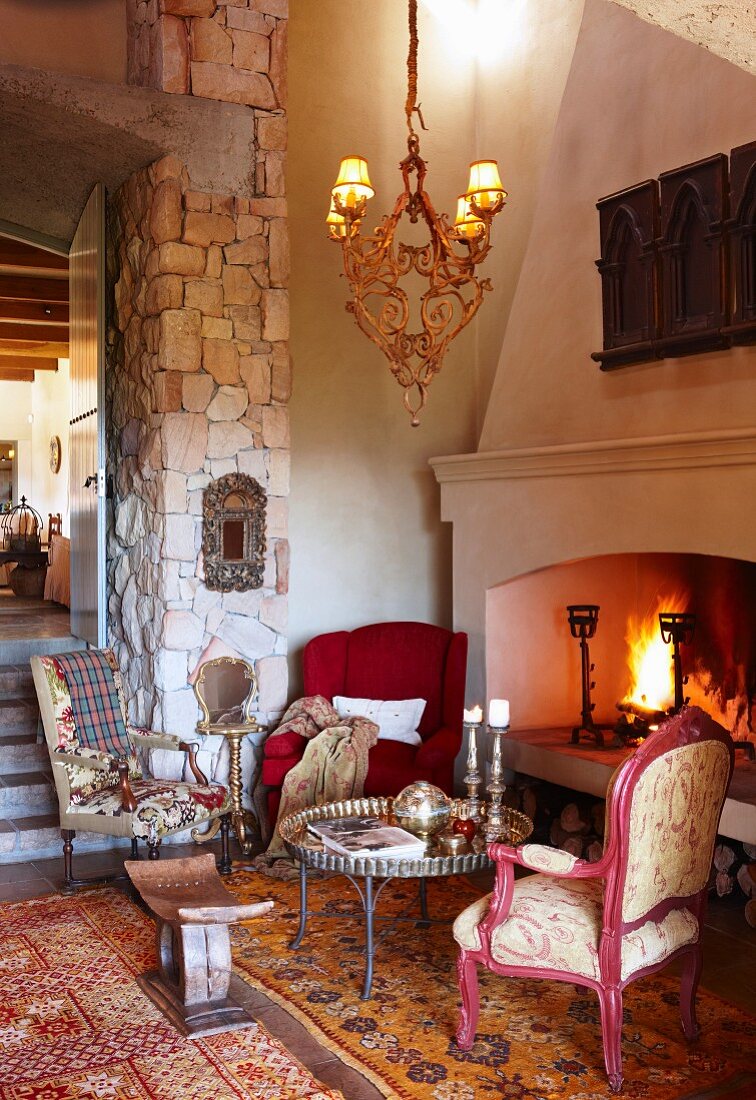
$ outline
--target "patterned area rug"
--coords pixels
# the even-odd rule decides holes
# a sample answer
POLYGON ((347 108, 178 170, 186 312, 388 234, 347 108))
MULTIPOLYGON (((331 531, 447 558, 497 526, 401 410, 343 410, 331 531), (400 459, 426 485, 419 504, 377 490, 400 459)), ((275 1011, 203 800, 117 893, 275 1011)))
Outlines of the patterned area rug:
MULTIPOLYGON (((296 953, 286 946, 298 926, 298 884, 270 880, 255 874, 237 873, 227 882, 246 901, 273 896, 277 901, 276 920, 238 926, 234 934, 234 959, 238 972, 301 1020, 321 1042, 364 1075, 387 1097, 405 1100, 481 1100, 485 1097, 592 1100, 610 1096, 603 1063, 598 1000, 594 992, 558 982, 506 979, 481 971, 481 1011, 476 1042, 471 1052, 459 1052, 453 1040, 459 1004, 455 968, 456 950, 449 925, 439 924, 423 929, 412 923, 395 925, 378 948, 372 998, 361 1002, 364 930, 359 923, 312 917, 302 945, 296 953)), ((748 1100, 756 1095, 756 1074, 753 1070, 756 1019, 708 993, 699 990, 698 1015, 703 1035, 696 1044, 686 1044, 679 1022, 677 981, 654 975, 631 985, 624 999, 623 1053, 626 1097, 665 1100, 729 1098, 748 1100)), ((430 881, 428 891, 430 916, 451 919, 478 895, 465 879, 430 881)), ((356 899, 352 885, 342 877, 310 882, 309 908, 337 914, 352 908, 356 899)), ((378 901, 378 914, 405 911, 417 893, 416 883, 396 881, 388 885, 378 901)))
POLYGON ((68 899, 57 896, 0 906, 1 949, 0 958, 0 1096, 5 1100, 300 1100, 344 1100, 340 1093, 323 1088, 286 1050, 259 1025, 194 1041, 181 1037, 137 987, 134 975, 155 967, 154 926, 146 915, 117 891, 103 890, 68 899))

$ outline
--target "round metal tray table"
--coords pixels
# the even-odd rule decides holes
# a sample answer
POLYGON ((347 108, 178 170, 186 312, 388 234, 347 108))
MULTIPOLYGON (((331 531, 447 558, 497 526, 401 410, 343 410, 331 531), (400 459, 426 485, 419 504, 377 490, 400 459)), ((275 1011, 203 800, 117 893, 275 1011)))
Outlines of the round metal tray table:
MULTIPOLYGON (((362 999, 370 998, 376 945, 374 920, 406 921, 427 926, 433 922, 427 911, 426 879, 478 872, 493 866, 482 838, 476 838, 471 851, 454 855, 444 855, 435 848, 432 840, 425 857, 417 859, 388 859, 384 857, 346 857, 325 851, 306 827, 315 822, 355 816, 374 816, 393 824, 393 798, 366 797, 308 808, 286 817, 279 824, 280 834, 291 856, 300 864, 300 915, 299 928, 289 947, 297 950, 304 937, 309 916, 360 918, 364 915, 366 927, 366 963, 362 999), (344 875, 356 889, 363 910, 348 914, 331 914, 308 910, 308 875, 309 871, 344 875), (418 880, 420 916, 376 917, 375 909, 380 894, 388 882, 397 878, 418 880), (374 879, 382 880, 376 889, 374 879)), ((531 834, 533 826, 526 814, 504 807, 504 831, 500 839, 504 843, 519 845, 531 834)))

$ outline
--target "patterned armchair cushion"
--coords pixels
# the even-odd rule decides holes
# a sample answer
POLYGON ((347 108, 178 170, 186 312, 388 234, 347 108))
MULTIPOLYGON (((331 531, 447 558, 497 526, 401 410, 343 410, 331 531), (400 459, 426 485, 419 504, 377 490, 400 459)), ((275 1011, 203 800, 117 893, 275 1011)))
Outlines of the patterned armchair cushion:
POLYGON ((687 897, 702 889, 708 878, 719 809, 729 775, 729 753, 724 743, 708 741, 674 749, 659 757, 646 768, 634 791, 628 833, 629 859, 624 887, 622 917, 627 922, 638 919, 663 900, 672 897, 687 897))
POLYGON ((539 871, 563 874, 572 870, 577 861, 577 857, 560 849, 538 844, 527 844, 518 849, 522 864, 534 870, 539 871))
MULTIPOLYGON (((492 956, 501 965, 540 968, 580 974, 595 980, 600 980, 598 952, 603 913, 603 890, 601 881, 588 879, 552 881, 545 875, 536 874, 515 882, 513 899, 509 915, 494 931, 491 940, 492 956)), ((649 922, 623 937, 621 951, 623 978, 637 970, 662 960, 682 945, 695 941, 698 935, 696 918, 686 910, 673 910, 660 922, 649 922)), ((468 950, 478 950, 481 946, 478 926, 488 912, 491 895, 478 900, 461 913, 455 922, 453 932, 457 943, 468 950)))
MULTIPOLYGON (((135 837, 153 842, 172 832, 198 824, 217 814, 225 813, 230 808, 230 799, 226 788, 218 784, 204 785, 193 783, 179 783, 140 779, 131 784, 138 805, 132 816, 132 830, 135 837)), ((75 806, 75 812, 119 816, 123 813, 120 792, 104 790, 95 793, 75 806)))

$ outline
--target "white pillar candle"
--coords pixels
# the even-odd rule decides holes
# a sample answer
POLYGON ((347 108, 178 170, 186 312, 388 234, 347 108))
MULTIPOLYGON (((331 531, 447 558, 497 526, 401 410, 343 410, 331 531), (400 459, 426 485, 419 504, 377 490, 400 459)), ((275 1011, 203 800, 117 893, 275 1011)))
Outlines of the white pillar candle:
POLYGON ((510 720, 510 708, 509 701, 504 699, 491 699, 489 706, 488 722, 491 727, 498 728, 504 728, 509 726, 510 720))
POLYGON ((482 723, 483 717, 483 712, 480 705, 476 705, 470 710, 465 709, 463 713, 463 719, 465 724, 478 724, 482 723))

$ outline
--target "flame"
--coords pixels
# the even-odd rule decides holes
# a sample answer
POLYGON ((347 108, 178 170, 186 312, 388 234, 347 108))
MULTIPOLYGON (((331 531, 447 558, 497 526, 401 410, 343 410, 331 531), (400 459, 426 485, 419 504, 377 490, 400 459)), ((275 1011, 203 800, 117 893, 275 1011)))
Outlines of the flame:
POLYGON ((674 676, 671 651, 671 647, 662 640, 658 617, 660 612, 684 612, 687 605, 687 594, 682 590, 657 598, 655 606, 643 618, 632 614, 628 620, 626 638, 628 649, 627 659, 630 676, 630 687, 623 701, 649 710, 666 711, 674 704, 674 676))

